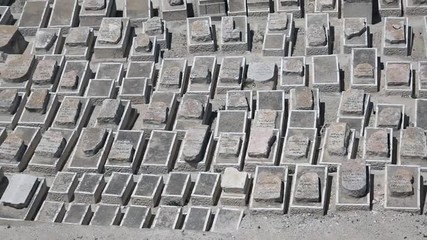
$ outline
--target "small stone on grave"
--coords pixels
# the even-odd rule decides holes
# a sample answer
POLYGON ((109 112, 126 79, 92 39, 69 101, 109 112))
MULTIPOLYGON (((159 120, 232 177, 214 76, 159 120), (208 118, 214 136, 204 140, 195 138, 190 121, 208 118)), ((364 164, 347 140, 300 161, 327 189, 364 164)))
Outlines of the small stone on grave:
POLYGON ((122 37, 123 25, 122 19, 120 18, 104 18, 102 21, 99 32, 98 37, 98 42, 102 44, 118 44, 120 41, 122 37))
POLYGON ((96 128, 89 128, 85 129, 84 134, 82 137, 82 149, 83 153, 87 156, 92 156, 98 153, 99 151, 103 146, 106 140, 108 133, 106 129, 96 128))
POLYGON ((135 149, 130 141, 125 141, 121 140, 115 142, 112 147, 108 157, 109 161, 114 162, 132 162, 135 151, 135 149))
POLYGON ((78 71, 73 70, 64 73, 61 80, 61 88, 67 89, 69 90, 73 90, 77 89, 79 82, 79 76, 77 72, 78 71))
POLYGON ((164 28, 163 30, 163 25, 162 20, 158 17, 154 17, 149 19, 145 22, 144 29, 145 33, 151 36, 163 34, 164 28))
POLYGON ((194 99, 190 98, 183 101, 180 113, 180 117, 181 117, 185 119, 200 119, 203 117, 204 111, 204 105, 201 101, 194 99))
POLYGON ((386 73, 387 79, 387 85, 390 86, 408 86, 410 83, 410 77, 411 73, 410 64, 400 63, 391 63, 387 65, 386 73))
POLYGON ((365 162, 362 160, 357 160, 353 159, 348 161, 344 161, 341 167, 341 175, 342 179, 341 181, 343 192, 349 196, 353 197, 358 198, 364 197, 367 193, 367 174, 365 162))
POLYGON ((30 96, 25 106, 25 107, 28 111, 33 112, 44 114, 46 111, 47 105, 49 101, 49 90, 47 89, 35 89, 30 95, 30 96))
POLYGON ((67 143, 67 141, 64 137, 60 131, 53 131, 49 130, 44 133, 40 142, 35 151, 38 156, 46 157, 51 158, 59 158, 62 154, 65 147, 67 143))
POLYGON ((366 30, 366 27, 364 19, 361 19, 356 18, 352 19, 346 19, 346 23, 344 31, 345 37, 349 40, 355 37, 361 36, 366 30))
POLYGON ((14 114, 16 111, 20 103, 20 97, 19 97, 17 89, 5 89, 0 91, 0 113, 7 114, 14 114))
POLYGON ((224 172, 222 175, 221 183, 221 187, 225 193, 230 193, 245 194, 248 182, 249 174, 246 172, 240 172, 236 169, 232 167, 227 167, 229 168, 225 168, 224 172))
POLYGON ((168 0, 170 6, 177 6, 182 5, 184 4, 183 0, 168 0))
POLYGON ((251 130, 251 135, 248 146, 248 156, 254 158, 268 158, 270 154, 271 148, 271 147, 274 143, 276 141, 276 137, 273 129, 269 128, 256 127, 251 130))
POLYGON ((367 63, 359 63, 361 64, 357 64, 354 69, 354 76, 360 78, 373 78, 374 76, 374 68, 371 64, 367 63))
POLYGON ((298 202, 319 202, 321 201, 320 192, 321 186, 319 175, 315 172, 306 172, 299 177, 296 188, 295 193, 295 200, 298 202))
POLYGON ((285 13, 272 13, 274 14, 270 14, 269 30, 272 31, 283 31, 287 29, 288 21, 287 14, 285 13))
POLYGON ((18 209, 26 208, 30 203, 38 184, 37 185, 38 181, 37 177, 25 174, 14 174, 9 180, 9 184, 2 196, 1 200, 5 206, 9 206, 18 209))
POLYGON ((383 108, 378 114, 378 121, 380 126, 394 126, 398 127, 400 124, 402 116, 402 112, 400 108, 388 107, 383 108))
POLYGON ((153 44, 150 38, 147 34, 139 34, 135 39, 135 51, 138 52, 151 52, 152 47, 153 44))
POLYGON ((394 44, 398 44, 405 43, 406 41, 405 31, 405 27, 401 20, 399 20, 389 19, 386 24, 385 31, 386 31, 385 36, 385 40, 387 43, 394 44))
POLYGON ((88 43, 89 39, 90 29, 89 27, 79 27, 77 28, 72 28, 70 29, 66 39, 66 45, 72 47, 84 47, 88 46, 89 42, 88 43))
POLYGON ((328 132, 327 141, 327 150, 329 154, 334 155, 341 156, 345 156, 348 152, 347 148, 349 143, 350 133, 350 129, 347 123, 333 123, 329 128, 328 132))
POLYGON ((117 99, 107 99, 103 100, 101 108, 98 114, 97 119, 98 123, 109 124, 119 124, 124 111, 124 107, 121 101, 117 99))
POLYGON ((57 118, 57 123, 58 125, 67 126, 74 126, 76 123, 79 117, 82 105, 82 104, 79 99, 67 99, 62 102, 61 107, 61 111, 58 111, 57 118))
POLYGON ((13 132, 6 137, 6 138, 0 146, 0 160, 11 161, 20 161, 22 157, 25 152, 27 147, 23 140, 20 136, 13 132))
POLYGON ((191 37, 194 41, 201 42, 207 42, 212 40, 209 23, 210 22, 206 19, 202 20, 197 20, 191 23, 191 37))
POLYGON ((326 46, 327 43, 326 30, 324 26, 319 24, 312 24, 308 26, 308 28, 306 34, 309 46, 314 47, 326 46))
POLYGON ((303 86, 299 87, 296 87, 293 96, 292 103, 293 101, 293 106, 295 110, 312 110, 314 106, 314 98, 312 90, 309 87, 303 86))
POLYGON ((239 156, 242 142, 241 136, 224 133, 223 133, 218 144, 218 157, 226 159, 235 158, 239 156))
POLYGON ((157 124, 166 123, 168 116, 168 111, 167 107, 148 107, 144 115, 143 123, 153 124, 157 124))
POLYGON ((380 129, 371 134, 367 140, 366 147, 366 154, 370 156, 381 157, 389 157, 389 137, 388 133, 386 129, 380 129))
POLYGON ((300 135, 293 135, 288 138, 285 151, 285 156, 288 158, 296 160, 296 159, 307 158, 307 156, 309 149, 310 141, 308 137, 300 135))
POLYGON ((299 59, 286 59, 283 65, 283 67, 282 72, 286 75, 296 75, 303 76, 304 65, 302 61, 299 59))
POLYGON ((389 180, 388 186, 389 192, 390 190, 390 195, 394 197, 405 197, 409 196, 414 195, 414 190, 413 185, 415 180, 413 174, 409 171, 405 169, 397 169, 391 177, 389 177, 388 182, 389 180))
POLYGON ((239 28, 235 28, 234 23, 233 17, 223 17, 223 26, 222 24, 223 30, 223 34, 222 38, 224 42, 236 42, 240 41, 240 38, 241 32, 239 28))
POLYGON ((106 8, 106 1, 108 0, 85 0, 84 3, 85 10, 93 11, 97 11, 102 10, 106 8))
POLYGON ((56 32, 50 31, 38 30, 35 37, 35 49, 37 50, 41 50, 48 51, 54 44, 58 36, 57 36, 56 32))
POLYGON ((359 115, 359 116, 363 115, 364 111, 364 105, 365 95, 364 90, 354 89, 348 89, 342 93, 342 100, 341 113, 344 114, 359 115))
POLYGON ((57 65, 57 64, 56 60, 44 59, 38 62, 37 66, 34 71, 32 79, 34 84, 38 85, 47 84, 51 84, 54 76, 57 65))
POLYGON ((27 74, 28 75, 31 68, 34 57, 33 55, 24 54, 22 55, 8 55, 8 57, 6 61, 6 63, 1 72, 1 77, 5 82, 14 83, 21 83, 28 80, 27 74))
POLYGON ((256 183, 260 186, 254 189, 254 200, 260 202, 260 201, 265 202, 282 202, 282 197, 283 199, 282 193, 283 173, 275 171, 260 171, 258 174, 256 183))

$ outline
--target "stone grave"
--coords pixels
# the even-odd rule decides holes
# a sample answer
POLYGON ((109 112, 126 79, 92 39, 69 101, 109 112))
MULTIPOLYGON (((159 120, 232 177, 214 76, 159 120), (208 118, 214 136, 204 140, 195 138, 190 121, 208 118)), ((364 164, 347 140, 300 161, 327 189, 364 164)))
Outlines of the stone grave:
POLYGON ((315 88, 312 88, 304 86, 299 86, 290 90, 289 103, 289 111, 297 110, 298 111, 310 111, 312 110, 316 112, 317 118, 320 114, 320 107, 319 90, 315 88))
POLYGON ((427 13, 427 6, 425 2, 420 0, 408 0, 404 1, 404 7, 405 15, 410 16, 420 16, 418 15, 425 16, 427 13))
POLYGON ((79 16, 79 26, 83 26, 95 28, 93 29, 97 31, 100 27, 102 21, 105 17, 114 16, 116 12, 116 8, 115 1, 111 0, 83 0, 80 11, 79 16))
POLYGON ((309 75, 311 80, 312 86, 314 88, 318 88, 320 92, 338 92, 341 90, 340 69, 337 56, 335 55, 328 56, 313 56, 313 62, 311 66, 309 75))
POLYGON ((112 79, 117 85, 121 85, 122 84, 122 80, 125 74, 124 65, 121 63, 100 63, 97 68, 96 73, 94 78, 97 79, 112 79))
MULTIPOLYGON (((5 220, 18 220, 22 221, 27 220, 32 220, 36 217, 37 211, 42 204, 47 191, 46 180, 43 178, 39 178, 35 176, 26 174, 15 174, 11 175, 6 175, 4 181, 5 185, 2 186, 2 195, 0 199, 1 204, 0 207, 0 219, 5 220)), ((9 172, 6 168, 5 172, 9 172)))
POLYGON ((225 110, 244 110, 248 112, 248 118, 252 118, 253 116, 253 91, 251 90, 228 90, 226 96, 226 101, 225 110))
POLYGON ((427 166, 426 157, 427 159, 427 138, 424 129, 417 127, 408 127, 400 131, 399 145, 400 149, 398 151, 397 161, 396 165, 418 165, 423 172, 427 166))
POLYGON ((194 5, 194 12, 195 16, 201 17, 204 16, 209 16, 213 18, 221 17, 226 15, 226 1, 222 0, 213 0, 215 1, 209 0, 198 0, 193 3, 194 5))
POLYGON ((243 170, 243 165, 244 151, 246 144, 246 133, 220 133, 217 143, 215 151, 212 162, 212 170, 216 172, 223 172, 226 168, 230 167, 234 167, 238 170, 243 170))
POLYGON ((148 19, 153 17, 153 10, 152 6, 151 1, 147 0, 143 1, 137 0, 126 0, 124 4, 123 16, 130 19, 130 23, 131 27, 138 28, 142 27, 143 23, 147 21, 148 19))
POLYGON ((427 61, 419 61, 418 64, 418 70, 416 76, 416 83, 415 81, 416 88, 415 93, 416 97, 421 98, 427 98, 427 61))
POLYGON ((148 104, 150 96, 151 96, 151 89, 148 85, 149 83, 149 79, 147 78, 124 78, 120 87, 119 92, 117 98, 122 100, 126 100, 130 101, 132 105, 139 104, 148 104))
POLYGON ((134 37, 133 38, 133 39, 129 57, 131 60, 140 61, 150 61, 157 62, 159 53, 159 47, 157 41, 157 37, 155 36, 150 36, 144 33, 141 33, 134 37))
POLYGON ((257 98, 256 105, 256 109, 259 110, 268 110, 285 111, 285 96, 284 91, 278 90, 259 90, 258 92, 257 90, 256 100, 257 98))
POLYGON ((133 192, 131 196, 130 203, 131 205, 146 206, 155 207, 158 205, 164 185, 163 178, 161 175, 141 174, 139 179, 133 192))
POLYGON ((280 165, 284 165, 288 167, 288 168, 291 173, 295 171, 295 166, 298 164, 314 164, 316 149, 318 146, 317 129, 313 128, 312 129, 294 128, 289 128, 285 136, 283 146, 280 163, 280 165))
POLYGON ((218 113, 216 121, 214 135, 216 141, 218 139, 220 134, 223 133, 245 133, 247 128, 247 120, 248 122, 247 112, 242 110, 219 110, 218 113))
POLYGON ((122 215, 120 207, 120 205, 106 204, 99 204, 96 209, 91 220, 89 225, 103 226, 107 226, 118 225, 121 219, 121 215, 122 215))
POLYGON ((365 126, 368 125, 368 121, 372 107, 372 103, 370 101, 370 94, 365 94, 364 90, 350 88, 342 92, 340 100, 340 103, 337 115, 337 122, 344 122, 349 124, 350 128, 355 129, 358 134, 362 136, 363 135, 365 126))
POLYGON ((62 101, 54 120, 51 126, 53 128, 69 130, 75 130, 79 133, 84 124, 89 118, 90 110, 92 108, 92 104, 89 99, 81 97, 66 96, 62 101))
POLYGON ((258 90, 271 90, 275 89, 277 80, 277 66, 274 64, 263 62, 253 62, 248 65, 248 70, 246 76, 245 83, 247 84, 244 89, 250 89, 250 88, 258 90))
POLYGON ((173 131, 169 131, 153 130, 151 134, 141 165, 140 170, 141 173, 146 173, 165 174, 172 170, 174 162, 175 155, 177 150, 177 133, 173 131))
POLYGON ((330 35, 330 30, 329 17, 328 13, 318 13, 314 14, 308 13, 305 20, 305 56, 316 55, 329 55, 332 44, 332 41, 330 35))
POLYGON ((345 161, 351 159, 354 154, 355 134, 355 130, 350 128, 349 124, 345 123, 331 123, 329 127, 325 130, 325 135, 319 155, 319 164, 328 166, 330 170, 334 171, 338 165, 342 164, 344 160, 345 161))
POLYGON ((341 6, 340 1, 330 0, 315 0, 314 3, 314 13, 326 13, 332 18, 338 18, 340 15, 340 8, 341 6))
POLYGON ((166 58, 162 60, 161 68, 156 88, 156 91, 165 91, 172 92, 176 94, 180 95, 184 94, 184 90, 187 84, 187 60, 183 58, 166 58))
POLYGON ((183 230, 205 231, 208 231, 212 223, 212 212, 210 208, 208 207, 191 207, 186 215, 185 221, 183 226, 183 230))
POLYGON ((101 104, 94 107, 91 117, 87 123, 87 127, 91 127, 106 128, 112 129, 114 132, 128 128, 128 125, 131 121, 130 117, 130 113, 132 108, 129 101, 116 99, 104 99, 101 104))
POLYGON ((109 59, 112 61, 121 61, 127 57, 127 50, 129 43, 130 37, 130 33, 129 18, 103 18, 99 30, 97 38, 95 43, 94 50, 93 58, 98 59, 109 59))
POLYGON ((387 61, 384 66, 385 86, 385 93, 388 95, 400 95, 403 97, 409 97, 413 96, 414 72, 412 65, 410 61, 387 61))
POLYGON ((37 89, 47 89, 51 92, 53 92, 57 89, 60 79, 65 63, 65 57, 61 57, 57 58, 53 57, 55 55, 48 55, 43 57, 43 59, 38 61, 37 65, 35 67, 34 72, 31 79, 32 84, 31 85, 31 90, 33 91, 37 89))
POLYGON ((116 88, 114 80, 110 79, 89 79, 88 85, 84 94, 84 97, 92 100, 95 106, 96 105, 101 105, 103 101, 109 100, 113 100, 116 88))
POLYGON ((270 13, 272 9, 270 11, 270 1, 264 0, 259 1, 255 0, 247 0, 246 3, 247 8, 247 12, 248 16, 259 17, 268 15, 268 13, 270 13))
POLYGON ((401 17, 402 15, 402 2, 397 0, 378 0, 378 8, 379 14, 382 18, 389 17, 401 17))
POLYGON ((129 60, 125 78, 147 78, 148 82, 147 83, 152 87, 154 82, 155 70, 155 64, 154 62, 146 61, 135 61, 129 60))
POLYGON ((182 206, 186 205, 190 197, 191 193, 191 175, 186 173, 171 172, 161 196, 160 204, 163 205, 182 206))
POLYGON ((137 168, 138 165, 142 156, 144 145, 144 131, 128 130, 118 130, 115 134, 113 142, 105 164, 105 172, 108 173, 115 172, 119 172, 136 173, 138 169, 137 168))
POLYGON ((64 96, 83 96, 86 87, 90 78, 91 72, 89 65, 89 61, 83 60, 70 60, 65 63, 64 69, 61 75, 59 85, 57 89, 57 94, 61 101, 64 96))
POLYGON ((278 160, 278 149, 280 138, 280 134, 279 130, 269 128, 261 127, 252 127, 248 142, 248 146, 245 159, 245 171, 254 172, 257 165, 264 165, 268 166, 272 165, 276 165, 278 160))
POLYGON ((196 171, 208 171, 210 164, 210 156, 213 152, 213 137, 208 126, 204 126, 200 128, 198 127, 190 128, 184 132, 185 136, 183 137, 174 170, 177 171, 193 172, 196 171))
POLYGON ((72 202, 74 199, 74 192, 78 184, 78 180, 77 175, 76 173, 64 172, 58 172, 55 177, 52 184, 49 189, 47 196, 47 200, 57 202, 72 202))
POLYGON ((167 21, 173 21, 186 20, 187 18, 187 1, 185 0, 161 0, 160 3, 161 7, 160 16, 163 19, 167 21))
POLYGON ((52 9, 50 19, 48 25, 49 28, 60 28, 63 35, 69 33, 70 28, 78 26, 78 12, 79 6, 77 0, 55 0, 52 9))
POLYGON ((29 96, 19 120, 18 124, 21 126, 27 126, 40 127, 42 132, 48 129, 52 122, 55 114, 59 106, 56 94, 50 93, 48 89, 38 88, 40 89, 34 89, 29 96))
POLYGON ((112 131, 111 129, 95 128, 93 127, 83 128, 83 129, 72 154, 71 155, 67 165, 67 170, 72 172, 76 172, 80 174, 87 172, 98 173, 102 173, 107 156, 113 140, 112 131))
POLYGON ((34 221, 41 222, 54 223, 58 223, 62 222, 66 212, 65 203, 61 202, 44 201, 34 221))
POLYGON ((103 174, 93 173, 84 173, 74 193, 74 197, 75 197, 74 201, 80 203, 90 203, 94 204, 99 202, 101 199, 101 194, 106 184, 103 174))
POLYGON ((263 56, 272 56, 281 57, 288 56, 289 54, 289 46, 287 42, 286 37, 282 34, 269 34, 266 32, 263 39, 264 39, 262 47, 262 50, 263 56))
POLYGON ((421 214, 421 197, 422 191, 420 185, 422 185, 419 166, 410 165, 402 165, 398 166, 394 165, 388 165, 385 172, 384 199, 385 197, 384 206, 385 210, 391 210, 408 212, 417 213, 421 214))
POLYGON ((277 85, 277 89, 283 90, 287 93, 293 88, 301 86, 307 86, 307 71, 305 61, 305 57, 301 57, 285 57, 281 59, 281 66, 279 72, 279 80, 277 85))
POLYGON ((45 173, 51 175, 55 175, 55 173, 61 170, 70 155, 75 144, 78 138, 76 131, 70 130, 65 130, 51 128, 43 133, 40 141, 34 151, 34 153, 28 166, 28 169, 33 172, 45 173))
POLYGON ((218 173, 199 172, 193 189, 191 195, 191 199, 190 203, 194 206, 215 206, 219 199, 221 191, 221 175, 218 173))
POLYGON ((403 104, 395 104, 377 103, 375 112, 376 112, 375 126, 378 127, 382 127, 391 128, 394 130, 398 130, 402 129, 406 126, 405 123, 405 105, 403 104))
POLYGON ((382 55, 391 55, 406 56, 410 55, 409 43, 412 35, 409 31, 410 29, 408 25, 408 19, 405 17, 386 17, 384 21, 383 33, 382 48, 382 55))
POLYGON ((365 165, 365 161, 360 159, 352 159, 347 161, 338 167, 336 182, 336 210, 341 211, 370 210, 371 206, 371 192, 370 188, 371 184, 370 179, 370 168, 365 165))
POLYGON ((89 60, 92 53, 95 40, 94 31, 91 27, 74 27, 69 29, 68 37, 66 37, 64 47, 62 52, 68 60, 89 60))
POLYGON ((216 211, 211 230, 213 232, 229 232, 238 230, 242 219, 244 215, 244 211, 240 209, 221 207, 216 211))
POLYGON ((28 54, 8 54, 5 64, 0 69, 0 90, 5 88, 10 89, 15 89, 20 92, 24 92, 28 93, 30 89, 31 84, 30 80, 33 74, 36 62, 34 55, 28 54))
POLYGON ((317 128, 319 124, 317 111, 311 110, 291 110, 288 117, 287 124, 287 129, 296 128, 304 128, 302 129, 311 128, 317 128))
POLYGON ((231 90, 241 90, 243 87, 243 75, 245 71, 246 66, 246 62, 245 57, 224 57, 221 62, 221 66, 219 71, 218 80, 216 88, 216 94, 226 94, 226 91, 231 90))
POLYGON ((152 217, 151 209, 147 207, 141 206, 128 206, 124 214, 122 221, 121 220, 120 226, 124 227, 135 228, 148 228, 150 221, 152 217))
POLYGON ((39 28, 43 28, 47 26, 49 18, 49 14, 50 10, 49 3, 48 1, 26 1, 22 10, 19 20, 17 21, 17 25, 21 33, 25 36, 34 36, 39 28))
POLYGON ((394 150, 393 145, 393 130, 390 128, 377 128, 369 127, 365 128, 365 132, 363 141, 363 153, 362 157, 366 160, 366 164, 367 164, 374 170, 383 170, 387 164, 392 164, 394 150))
POLYGON ((246 172, 240 172, 239 170, 232 167, 226 167, 222 174, 221 181, 221 185, 222 193, 221 191, 220 201, 219 201, 222 206, 226 205, 231 206, 246 206, 248 200, 252 182, 251 175, 246 172))
POLYGON ((167 49, 170 45, 169 40, 170 42, 170 36, 167 29, 165 21, 161 18, 157 17, 155 17, 147 19, 147 21, 143 23, 143 33, 144 33, 150 36, 156 36, 157 42, 159 45, 160 49, 167 49))
POLYGON ((113 172, 109 180, 102 193, 102 203, 126 205, 130 198, 132 192, 135 185, 132 174, 127 173, 113 172))
POLYGON ((227 15, 230 16, 247 15, 246 2, 247 1, 241 0, 227 0, 227 15))
POLYGON ((259 213, 273 213, 282 214, 288 210, 285 207, 285 203, 287 198, 287 194, 289 185, 288 180, 288 171, 287 167, 281 166, 257 166, 255 171, 254 184, 252 191, 249 207, 252 212, 259 213))
POLYGON ((195 56, 193 59, 192 66, 189 75, 189 80, 188 84, 187 93, 200 93, 207 94, 211 97, 213 97, 215 89, 214 88, 216 81, 218 73, 217 60, 216 56, 195 56))
POLYGON ((289 213, 296 214, 304 213, 310 213, 323 215, 326 214, 326 208, 325 203, 327 202, 328 182, 328 169, 326 166, 306 165, 297 165, 293 176, 291 193, 290 200, 289 213))
POLYGON ((227 52, 233 51, 242 52, 248 51, 249 47, 249 41, 248 36, 249 32, 248 21, 246 16, 225 16, 221 18, 221 38, 220 42, 221 50, 227 52))
POLYGON ((212 25, 210 17, 196 17, 192 18, 187 18, 187 50, 189 53, 208 52, 213 52, 217 49, 215 45, 216 40, 212 31, 212 25))
POLYGON ((257 110, 256 109, 254 118, 252 121, 251 128, 257 127, 261 127, 266 128, 275 129, 279 130, 280 134, 282 134, 284 130, 284 115, 285 115, 283 111, 270 110, 266 109, 261 109, 263 110, 257 110))
POLYGON ((212 107, 210 101, 209 96, 207 95, 195 93, 187 93, 182 97, 181 102, 178 108, 177 113, 176 120, 174 126, 174 130, 178 132, 178 137, 180 140, 184 137, 185 131, 195 128, 200 128, 204 129, 208 125, 211 118, 212 107))
POLYGON ((356 48, 351 50, 350 80, 351 88, 354 89, 361 89, 367 92, 373 93, 379 91, 379 76, 378 71, 381 71, 378 67, 377 56, 377 48, 356 48))
POLYGON ((426 112, 427 114, 427 100, 423 99, 416 99, 415 102, 415 118, 414 123, 415 127, 417 127, 427 130, 427 118, 425 115, 426 112))
POLYGON ((23 111, 26 104, 27 97, 24 93, 20 93, 15 89, 6 89, 0 90, 0 127, 11 129, 14 129, 18 123, 20 117, 23 111))
POLYGON ((184 219, 183 218, 182 208, 181 207, 173 206, 160 206, 158 209, 152 224, 151 228, 158 229, 179 229, 182 224, 184 219))
MULTIPOLYGON (((369 28, 367 25, 367 18, 344 18, 343 23, 343 28, 342 35, 341 39, 343 39, 343 53, 348 54, 352 53, 352 49, 365 48, 369 48, 369 34, 370 36, 369 28)), ((374 49, 376 54, 376 48, 374 49)))
POLYGON ((17 126, 13 131, 8 129, 8 132, 3 131, 1 134, 1 139, 2 139, 0 147, 0 167, 6 172, 22 172, 27 166, 41 137, 40 129, 36 127, 17 126))
POLYGON ((71 203, 69 206, 67 211, 62 222, 62 223, 78 225, 88 225, 93 215, 93 213, 92 208, 90 204, 80 203, 71 203))
POLYGON ((304 16, 304 12, 302 6, 304 3, 303 1, 299 0, 275 0, 274 2, 275 8, 275 12, 281 13, 283 12, 293 14, 294 17, 297 18, 301 18, 304 16))

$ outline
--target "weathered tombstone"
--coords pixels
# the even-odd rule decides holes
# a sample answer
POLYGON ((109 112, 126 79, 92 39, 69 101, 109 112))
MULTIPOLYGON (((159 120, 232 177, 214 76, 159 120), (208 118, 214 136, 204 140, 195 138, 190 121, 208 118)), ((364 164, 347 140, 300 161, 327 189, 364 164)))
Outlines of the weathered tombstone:
POLYGON ((248 143, 248 148, 246 153, 245 162, 245 170, 250 172, 254 172, 257 165, 263 164, 264 165, 275 165, 277 158, 277 152, 279 135, 279 131, 275 129, 260 127, 252 127, 248 143))
POLYGON ((25 36, 34 36, 39 28, 43 28, 47 26, 49 18, 49 14, 50 10, 48 1, 27 1, 22 9, 22 13, 19 19, 17 24, 21 33, 25 36))
POLYGON ((408 127, 408 128, 401 130, 400 137, 399 141, 400 145, 399 153, 397 163, 401 165, 418 165, 424 169, 427 165, 425 160, 427 157, 427 138, 424 129, 417 127, 408 127))
POLYGON ((97 59, 121 59, 126 57, 126 50, 128 46, 129 42, 130 31, 129 20, 128 18, 103 18, 102 22, 100 26, 98 36, 94 48, 94 57, 97 59))
POLYGON ((250 191, 250 183, 251 185, 250 175, 246 172, 240 172, 236 169, 232 167, 226 167, 222 175, 221 182, 221 186, 222 190, 220 200, 221 205, 244 206, 246 206, 248 199, 250 191))
POLYGON ((246 16, 225 16, 221 18, 221 36, 220 45, 222 51, 232 51, 243 52, 247 51, 249 47, 248 44, 248 21, 246 16))
POLYGON ((216 49, 215 44, 215 40, 212 33, 211 27, 212 25, 210 17, 197 17, 195 18, 187 18, 187 49, 189 53, 204 52, 214 52, 216 49))
POLYGON ((58 173, 57 173, 53 182, 49 190, 47 198, 49 200, 59 202, 71 202, 74 198, 74 192, 78 184, 78 180, 77 175, 76 173, 60 172, 58 173))
POLYGON ((183 218, 182 209, 181 207, 173 206, 160 206, 153 221, 151 228, 158 229, 178 229, 182 224, 183 218))
POLYGON ((282 89, 287 92, 288 92, 293 88, 301 86, 306 86, 307 82, 307 77, 305 63, 305 57, 284 57, 281 61, 281 67, 279 71, 280 78, 277 85, 277 89, 282 89))
POLYGON ((152 216, 151 209, 147 207, 141 206, 128 206, 121 222, 120 225, 121 226, 133 228, 146 228, 149 226, 150 220, 152 216))
POLYGON ((75 191, 75 202, 86 203, 92 203, 94 204, 99 202, 101 198, 101 194, 106 184, 105 181, 103 174, 91 173, 84 173, 75 191))
POLYGON ((215 206, 219 198, 221 189, 221 182, 219 173, 208 173, 200 172, 197 177, 195 185, 191 194, 191 203, 194 207, 194 205, 202 205, 215 206))
POLYGON ((410 55, 409 46, 409 38, 410 34, 409 30, 408 21, 406 17, 386 17, 384 22, 383 35, 382 45, 383 51, 383 55, 393 55, 406 56, 410 55))
POLYGON ((64 48, 62 53, 66 56, 67 59, 74 60, 89 60, 92 52, 95 40, 94 33, 93 29, 89 27, 84 27, 80 27, 70 28, 68 35, 65 40, 64 48))
POLYGON ((350 72, 351 89, 361 89, 367 92, 377 92, 379 84, 378 81, 378 70, 377 53, 377 49, 365 48, 355 48, 351 50, 351 63, 350 72))
POLYGON ((115 16, 115 1, 109 0, 84 0, 81 6, 79 17, 79 25, 82 26, 91 27, 98 30, 104 17, 115 16))
POLYGON ((384 68, 385 70, 385 91, 387 95, 400 95, 403 97, 411 97, 413 94, 412 89, 413 91, 413 73, 412 66, 411 62, 407 61, 387 61, 384 68))
POLYGON ((104 204, 99 204, 93 216, 89 225, 107 226, 116 225, 120 222, 121 218, 121 214, 120 205, 104 204))
POLYGON ((366 159, 366 163, 370 165, 372 169, 384 169, 385 165, 392 162, 393 140, 393 133, 392 129, 388 128, 369 128, 371 127, 365 129, 363 155, 363 159, 366 159))
POLYGON ((161 199, 161 204, 164 205, 182 206, 186 205, 186 204, 189 199, 190 194, 191 175, 184 173, 173 172, 169 174, 169 178, 163 191, 161 199))
POLYGON ((35 221, 42 222, 47 222, 51 223, 55 222, 60 223, 63 219, 66 211, 65 206, 66 205, 62 202, 61 202, 44 201, 43 204, 40 209, 36 218, 35 217, 35 221))
POLYGON ((143 23, 144 22, 148 19, 153 17, 153 8, 151 2, 152 1, 145 0, 147 1, 131 0, 125 0, 124 8, 123 12, 123 16, 130 19, 131 28, 132 27, 138 28, 142 27, 143 23))
POLYGON ((63 223, 69 224, 84 225, 88 225, 92 216, 93 216, 93 212, 90 204, 80 203, 71 203, 69 206, 65 216, 62 222, 63 223))
POLYGON ((223 171, 226 167, 233 167, 239 170, 242 170, 243 158, 244 157, 243 152, 244 147, 246 142, 245 133, 220 133, 217 144, 215 154, 214 154, 212 166, 215 172, 219 172, 223 171))
POLYGON ((115 172, 111 175, 110 179, 102 193, 102 203, 115 204, 126 205, 130 197, 135 184, 133 178, 132 174, 115 172))
POLYGON ((235 231, 239 229, 240 223, 244 215, 243 210, 239 209, 230 208, 226 208, 222 207, 223 208, 218 208, 215 214, 215 219, 214 219, 211 231, 216 232, 226 232, 235 231))
POLYGON ((348 54, 352 52, 352 49, 361 48, 367 48, 368 46, 369 27, 367 25, 367 18, 344 18, 343 23, 343 32, 342 39, 344 40, 343 45, 343 53, 348 54))
POLYGON ((246 62, 244 57, 224 57, 221 62, 221 66, 219 71, 218 80, 216 88, 216 94, 225 94, 227 90, 241 90, 243 86, 243 75, 245 71, 246 62))
POLYGON ((305 27, 306 34, 305 37, 305 53, 308 57, 308 55, 329 55, 330 51, 331 42, 329 28, 329 15, 326 13, 319 13, 315 14, 306 14, 305 27))
POLYGON ((314 73, 309 75, 312 83, 312 87, 317 88, 322 92, 338 92, 341 90, 340 75, 340 69, 337 56, 313 56, 312 73, 314 73))
POLYGON ((145 174, 141 174, 140 179, 139 179, 130 199, 130 203, 133 205, 149 206, 154 207, 159 203, 160 198, 164 185, 163 181, 163 177, 160 175, 145 174))
POLYGON ((52 124, 52 127, 60 129, 65 129, 76 130, 80 131, 82 127, 81 123, 87 121, 89 109, 91 107, 91 103, 88 99, 80 97, 73 97, 65 96, 59 108, 55 118, 52 124))
POLYGON ((177 146, 177 132, 155 130, 151 132, 151 134, 141 165, 140 171, 143 173, 154 173, 158 174, 162 173, 165 174, 169 172, 173 167, 174 158, 177 146))
POLYGON ((185 20, 187 17, 187 1, 185 0, 160 0, 162 12, 161 10, 161 12, 160 17, 167 21, 174 21, 185 20))
POLYGON ((188 212, 182 229, 186 230, 207 231, 209 228, 211 224, 212 220, 211 214, 211 209, 207 207, 191 207, 188 212))

